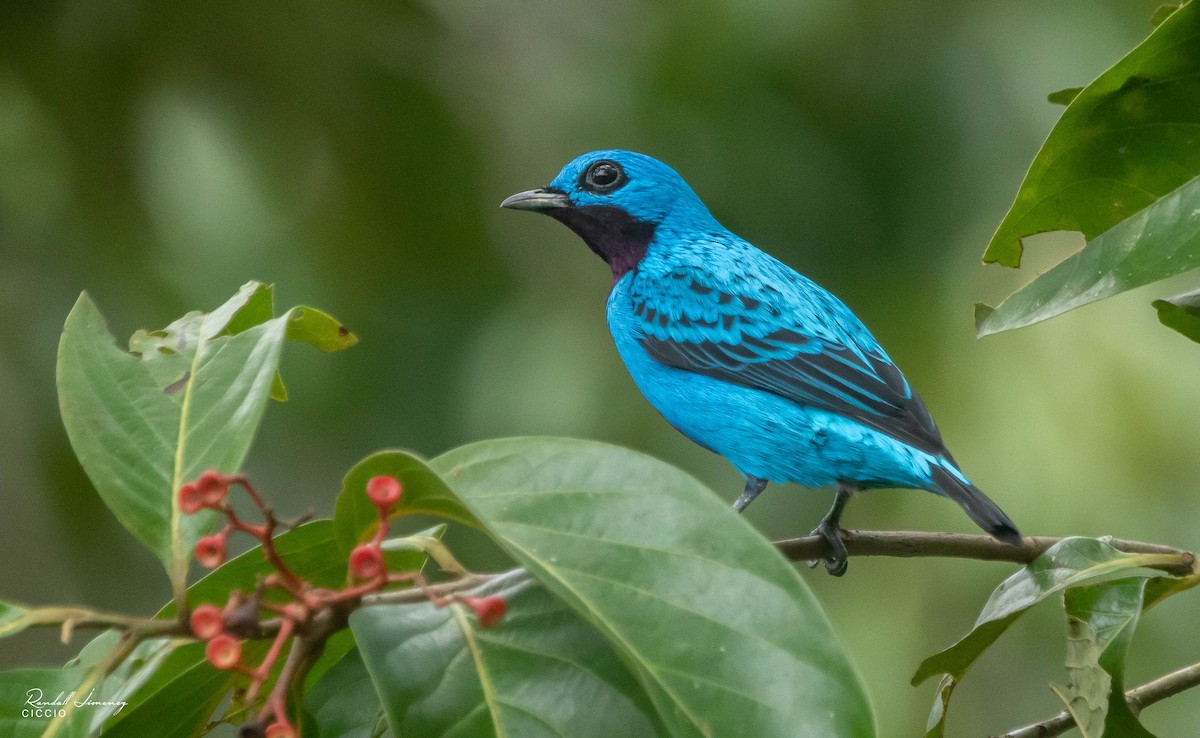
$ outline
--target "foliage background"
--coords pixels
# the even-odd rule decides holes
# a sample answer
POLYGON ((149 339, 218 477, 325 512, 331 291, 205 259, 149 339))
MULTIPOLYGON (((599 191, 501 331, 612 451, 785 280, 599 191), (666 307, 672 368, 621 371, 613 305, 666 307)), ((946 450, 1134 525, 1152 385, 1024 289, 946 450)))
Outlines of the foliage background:
MULTIPOLYGON (((996 299, 1079 244, 1065 237, 1031 252, 1024 275, 980 266, 978 257, 1011 200, 1025 168, 1062 108, 1044 102, 1046 92, 1087 83, 1146 35, 1155 2, 813 2, 706 0, 674 6, 643 0, 608 2, 222 3, 65 2, 0 4, 0 593, 29 604, 62 601, 149 612, 169 596, 157 563, 106 512, 74 461, 57 414, 53 370, 58 331, 79 290, 89 289, 120 335, 163 324, 189 308, 214 306, 250 277, 277 282, 281 301, 325 306, 360 334, 362 345, 339 357, 292 349, 285 372, 292 400, 272 409, 247 468, 285 514, 329 510, 343 473, 356 459, 379 447, 402 446, 430 455, 471 440, 513 434, 561 434, 610 441, 646 450, 683 467, 732 500, 741 485, 732 468, 674 433, 641 399, 619 362, 602 322, 607 269, 559 224, 495 207, 506 194, 546 183, 565 160, 588 149, 617 146, 651 152, 679 168, 724 223, 837 292, 864 318, 925 397, 961 463, 1029 534, 1107 534, 1200 548, 1195 376, 1200 347, 1158 327, 1145 291, 982 342, 972 338, 971 303, 996 299)), ((917 663, 964 631, 1008 566, 975 562, 861 560, 842 581, 809 575, 864 675, 885 734, 912 735, 922 727, 932 688, 906 686, 917 663)), ((992 733, 1060 709, 1046 682, 1065 682, 1061 616, 1047 608, 1020 622, 957 691, 951 734, 992 733)), ((1173 598, 1142 621, 1130 661, 1131 684, 1196 660, 1194 597, 1173 598)), ((849 526, 971 530, 957 508, 924 493, 878 492, 858 498, 846 517, 849 526)), ((828 505, 830 493, 774 488, 747 513, 773 539, 807 533, 828 505)), ((1146 712, 1146 727, 1167 736, 1193 728, 1200 695, 1187 693, 1146 712)), ((69 653, 45 634, 0 643, 0 665, 61 660, 69 653)), ((499 565, 482 546, 471 563, 499 565)))

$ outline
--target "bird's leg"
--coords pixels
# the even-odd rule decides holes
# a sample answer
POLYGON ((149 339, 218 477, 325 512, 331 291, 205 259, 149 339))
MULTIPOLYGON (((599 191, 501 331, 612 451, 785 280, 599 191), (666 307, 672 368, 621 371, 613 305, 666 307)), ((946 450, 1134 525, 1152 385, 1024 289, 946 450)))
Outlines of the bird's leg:
MULTIPOLYGON (((821 535, 829 545, 831 552, 823 559, 827 572, 833 576, 843 576, 848 566, 847 560, 848 556, 846 548, 840 536, 840 518, 848 501, 857 488, 840 482, 833 506, 822 519, 817 528, 812 531, 809 535, 821 535)), ((814 568, 818 561, 809 561, 809 566, 814 568)))
POLYGON ((732 506, 739 514, 761 493, 768 483, 766 479, 761 479, 751 476, 747 476, 746 484, 743 492, 732 506))

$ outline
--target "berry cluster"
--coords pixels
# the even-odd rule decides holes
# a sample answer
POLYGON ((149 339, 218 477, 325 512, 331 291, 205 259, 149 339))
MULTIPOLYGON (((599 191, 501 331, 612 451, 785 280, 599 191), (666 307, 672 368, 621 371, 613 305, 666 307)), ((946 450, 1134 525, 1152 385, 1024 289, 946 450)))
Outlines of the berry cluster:
POLYGON ((379 514, 377 529, 372 539, 355 547, 349 555, 348 574, 353 583, 337 591, 318 587, 295 574, 281 558, 274 544, 279 521, 245 477, 206 471, 193 481, 180 486, 177 503, 185 515, 211 509, 222 514, 227 522, 219 532, 200 538, 194 549, 195 559, 204 567, 213 569, 226 562, 228 537, 235 532, 245 533, 260 542, 262 554, 274 570, 259 580, 254 593, 231 592, 225 605, 201 604, 192 609, 188 622, 193 635, 206 642, 206 659, 214 668, 242 673, 251 679, 243 700, 250 707, 271 673, 289 640, 293 641, 288 656, 256 720, 242 728, 242 734, 270 738, 294 738, 298 733, 287 716, 286 697, 291 682, 306 670, 305 654, 318 654, 327 636, 346 626, 348 614, 361 605, 363 597, 398 582, 418 587, 428 601, 440 607, 456 601, 472 610, 481 627, 494 627, 504 616, 507 605, 502 596, 442 596, 429 587, 419 572, 389 573, 382 546, 388 532, 390 512, 403 496, 400 482, 392 476, 374 476, 368 481, 365 492, 379 514), (232 487, 242 488, 261 512, 264 522, 253 525, 242 520, 227 501, 232 487), (273 643, 257 668, 243 663, 243 639, 271 638, 273 643), (283 593, 285 601, 281 604, 264 599, 268 592, 283 593))

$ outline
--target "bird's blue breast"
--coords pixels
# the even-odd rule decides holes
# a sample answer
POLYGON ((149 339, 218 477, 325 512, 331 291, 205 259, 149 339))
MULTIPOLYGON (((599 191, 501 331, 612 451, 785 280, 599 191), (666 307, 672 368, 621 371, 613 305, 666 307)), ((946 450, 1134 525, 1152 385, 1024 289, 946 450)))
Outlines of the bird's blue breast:
MULTIPOLYGON (((674 427, 696 443, 727 458, 741 473, 779 483, 796 482, 810 486, 825 486, 848 480, 866 487, 930 487, 930 465, 940 462, 929 454, 842 415, 794 401, 778 394, 665 364, 648 354, 645 338, 661 330, 663 341, 684 342, 716 338, 734 347, 742 340, 765 342, 772 321, 731 320, 729 309, 748 313, 788 310, 788 320, 804 322, 814 350, 819 350, 822 338, 850 345, 850 351, 861 355, 878 346, 860 322, 833 296, 714 223, 712 228, 661 226, 638 270, 625 274, 614 286, 607 305, 608 324, 617 348, 635 382, 649 401, 674 427), (697 290, 696 284, 677 275, 699 270, 711 278, 705 285, 726 283, 740 297, 737 305, 691 300, 686 292, 697 290), (664 313, 663 320, 646 312, 651 309, 664 313), (650 294, 653 307, 645 307, 650 294)), ((790 346, 792 353, 805 351, 802 340, 790 346)))

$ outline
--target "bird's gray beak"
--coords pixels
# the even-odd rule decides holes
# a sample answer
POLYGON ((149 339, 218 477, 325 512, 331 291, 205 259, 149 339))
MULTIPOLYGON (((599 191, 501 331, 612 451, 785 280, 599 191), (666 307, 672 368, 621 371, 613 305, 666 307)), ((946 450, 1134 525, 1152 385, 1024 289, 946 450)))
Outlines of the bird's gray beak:
POLYGON ((518 193, 510 196, 501 203, 502 208, 540 212, 572 206, 568 196, 564 193, 548 189, 536 189, 518 193))

